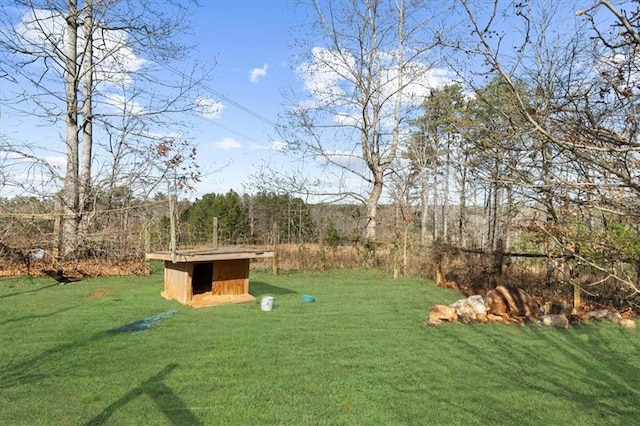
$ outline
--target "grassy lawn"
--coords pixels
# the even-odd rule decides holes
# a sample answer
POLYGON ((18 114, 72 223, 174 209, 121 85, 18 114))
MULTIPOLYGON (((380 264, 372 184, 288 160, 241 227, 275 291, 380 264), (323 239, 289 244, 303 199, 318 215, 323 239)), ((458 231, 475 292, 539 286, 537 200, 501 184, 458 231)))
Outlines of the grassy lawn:
POLYGON ((267 271, 252 271, 251 292, 256 296, 275 295, 274 311, 262 313, 259 303, 194 309, 161 299, 162 274, 156 273, 150 277, 97 278, 62 286, 49 279, 0 279, 0 425, 51 425, 102 424, 118 425, 261 424, 427 424, 493 424, 538 425, 637 424, 640 418, 640 333, 610 324, 596 324, 564 330, 530 326, 444 324, 439 327, 422 327, 432 303, 451 303, 461 296, 418 279, 395 280, 377 271, 345 270, 322 273, 284 273, 276 278, 267 271), (171 310, 177 311, 155 328, 136 334, 107 332, 112 328, 171 310), (302 303, 301 294, 315 295, 316 303, 302 303))

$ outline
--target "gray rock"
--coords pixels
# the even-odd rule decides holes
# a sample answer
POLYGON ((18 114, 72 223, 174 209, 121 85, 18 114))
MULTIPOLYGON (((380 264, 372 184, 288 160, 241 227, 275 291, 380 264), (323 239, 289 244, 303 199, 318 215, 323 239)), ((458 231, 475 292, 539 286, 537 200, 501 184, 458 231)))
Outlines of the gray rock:
POLYGON ((620 323, 622 318, 619 312, 614 311, 610 311, 606 309, 602 309, 598 310, 592 311, 586 313, 586 317, 597 320, 604 320, 609 321, 615 323, 620 323))
POLYGON ((565 328, 569 328, 569 323, 568 319, 565 315, 559 314, 544 314, 541 319, 542 324, 548 326, 565 328))
POLYGON ((484 297, 477 295, 468 297, 467 299, 461 299, 448 306, 456 310, 459 320, 463 322, 467 322, 486 321, 486 311, 484 297))

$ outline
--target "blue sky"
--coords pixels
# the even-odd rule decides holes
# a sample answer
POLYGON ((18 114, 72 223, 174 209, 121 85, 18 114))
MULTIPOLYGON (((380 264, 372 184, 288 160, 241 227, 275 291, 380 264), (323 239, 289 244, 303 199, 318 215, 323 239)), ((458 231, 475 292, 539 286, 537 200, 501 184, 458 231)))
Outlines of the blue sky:
MULTIPOLYGON (((189 118, 190 136, 194 137, 198 152, 197 160, 203 172, 202 182, 198 183, 195 192, 183 195, 190 198, 199 197, 206 193, 225 193, 231 189, 240 193, 252 192, 252 181, 260 168, 266 165, 279 171, 303 169, 311 175, 319 163, 308 161, 303 165, 277 149, 282 144, 273 126, 284 107, 283 93, 293 89, 299 94, 304 94, 304 80, 291 68, 296 45, 292 30, 310 17, 305 14, 310 9, 297 7, 294 0, 201 0, 201 6, 193 9, 193 27, 185 42, 196 45, 188 60, 179 69, 189 69, 191 60, 212 67, 211 78, 201 90, 203 104, 215 102, 218 107, 216 113, 189 118)), ((0 105, 0 126, 3 135, 41 147, 44 156, 54 164, 64 168, 64 150, 61 142, 64 138, 64 125, 42 127, 28 117, 12 114, 5 106, 0 105)), ((569 1, 565 12, 571 14, 583 1, 574 3, 569 1)), ((441 85, 448 77, 444 72, 435 77, 441 85)), ((302 39, 309 34, 298 34, 302 39)), ((366 192, 362 185, 359 190, 366 192)))
MULTIPOLYGON (((311 34, 292 34, 295 29, 300 30, 301 24, 314 17, 313 4, 299 7, 294 0, 232 1, 203 0, 196 19, 195 34, 204 39, 198 49, 204 57, 216 61, 210 88, 219 92, 270 122, 278 122, 277 114, 283 111, 285 101, 282 93, 294 89, 299 96, 308 95, 311 86, 302 75, 292 69, 292 60, 297 48, 295 37, 305 38, 311 34)), ((213 168, 224 167, 221 171, 205 177, 198 187, 198 194, 209 192, 221 193, 233 189, 238 192, 251 191, 252 174, 265 165, 279 172, 290 171, 299 172, 312 177, 322 166, 321 161, 307 160, 304 164, 276 149, 282 143, 272 125, 221 99, 223 107, 220 117, 198 121, 198 129, 203 132, 199 137, 199 164, 213 168)), ((353 176, 346 178, 339 173, 335 175, 325 175, 321 179, 329 185, 341 180, 353 185, 353 189, 362 193, 370 191, 367 183, 353 176)), ((315 81, 315 85, 340 84, 333 81, 327 83, 321 78, 315 81)), ((336 153, 340 153, 340 148, 336 147, 336 153)))
POLYGON ((291 46, 293 41, 289 35, 290 26, 295 20, 295 8, 292 1, 229 1, 203 0, 194 17, 194 33, 200 60, 216 62, 209 88, 265 119, 261 120, 225 99, 218 99, 223 106, 218 118, 205 118, 196 120, 198 148, 198 161, 204 169, 217 170, 222 167, 221 171, 203 177, 203 181, 198 186, 198 194, 210 192, 223 193, 231 189, 243 193, 251 175, 263 164, 269 163, 280 168, 287 166, 292 161, 277 150, 278 137, 273 126, 264 120, 275 123, 283 105, 282 91, 300 84, 291 70, 291 46))
MULTIPOLYGON (((268 164, 280 169, 290 166, 292 160, 278 151, 278 138, 273 125, 282 106, 282 91, 300 84, 290 66, 292 41, 289 36, 290 24, 296 21, 294 1, 201 0, 199 7, 192 8, 192 30, 182 41, 194 47, 183 64, 171 64, 170 68, 186 73, 196 62, 212 70, 209 80, 199 90, 208 102, 217 102, 218 110, 214 115, 191 116, 188 123, 189 137, 195 138, 198 154, 197 160, 203 173, 202 181, 196 185, 196 192, 184 193, 184 197, 194 198, 210 192, 225 193, 231 189, 241 193, 252 190, 246 185, 261 165, 268 164)), ((28 113, 29 105, 21 111, 12 110, 12 105, 3 102, 0 106, 0 134, 15 144, 29 145, 39 158, 43 158, 62 172, 65 166, 64 123, 51 124, 28 113)), ((0 89, 5 97, 15 90, 7 80, 0 80, 0 89)), ((10 196, 17 193, 5 186, 0 196, 10 196)), ((14 170, 17 179, 27 179, 27 172, 14 170)), ((16 23, 22 14, 15 10, 16 23)), ((43 184, 44 191, 54 189, 43 184)))

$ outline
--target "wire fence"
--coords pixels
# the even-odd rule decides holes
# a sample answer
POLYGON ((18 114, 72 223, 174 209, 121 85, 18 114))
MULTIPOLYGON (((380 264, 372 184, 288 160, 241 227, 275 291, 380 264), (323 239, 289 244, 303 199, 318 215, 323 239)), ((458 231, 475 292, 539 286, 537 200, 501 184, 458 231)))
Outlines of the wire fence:
MULTIPOLYGON (((323 270, 337 268, 351 268, 374 267, 388 272, 395 277, 410 276, 434 279, 439 285, 455 288, 468 294, 482 294, 487 289, 500 285, 515 286, 547 300, 553 299, 582 304, 605 305, 640 312, 640 299, 634 289, 610 278, 607 274, 575 261, 571 256, 552 255, 541 253, 513 253, 499 249, 490 251, 454 248, 438 241, 421 245, 419 232, 410 232, 402 238, 389 238, 371 245, 359 240, 345 240, 338 244, 327 244, 328 239, 278 245, 277 254, 278 267, 287 270, 323 270)), ((49 275, 60 281, 72 280, 86 276, 149 274, 150 268, 144 254, 151 251, 168 250, 172 248, 171 222, 167 200, 93 211, 87 217, 88 223, 80 239, 79 250, 73 258, 63 258, 59 253, 61 215, 44 212, 0 212, 0 276, 35 275, 49 275)), ((270 246, 278 239, 276 231, 251 238, 224 239, 225 244, 240 244, 270 246)), ((180 248, 199 248, 203 245, 191 242, 186 224, 177 222, 176 228, 176 241, 180 248)), ((639 282, 637 271, 633 266, 620 261, 613 267, 633 281, 639 282)), ((205 236, 208 241, 213 245, 212 236, 205 236)))

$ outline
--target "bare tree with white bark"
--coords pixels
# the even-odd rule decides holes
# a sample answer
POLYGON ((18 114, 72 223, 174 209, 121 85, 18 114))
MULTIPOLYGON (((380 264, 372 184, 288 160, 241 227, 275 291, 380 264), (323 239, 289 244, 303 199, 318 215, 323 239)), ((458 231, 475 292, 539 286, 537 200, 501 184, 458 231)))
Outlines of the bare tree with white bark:
POLYGON ((16 193, 39 190, 38 195, 56 195, 63 220, 62 232, 64 245, 61 251, 65 256, 73 255, 81 244, 96 197, 110 187, 125 186, 146 196, 164 179, 186 183, 198 176, 194 149, 182 131, 179 117, 196 109, 193 92, 202 78, 190 73, 167 76, 167 65, 184 57, 189 47, 179 42, 178 34, 186 27, 190 2, 143 0, 11 0, 0 5, 0 75, 4 81, 1 101, 14 117, 30 116, 29 121, 50 125, 53 135, 58 128, 64 135, 62 145, 53 138, 41 142, 25 141, 19 136, 2 135, 2 150, 5 154, 5 171, 23 177, 26 169, 32 178, 5 181, 5 188, 12 184, 16 193), (51 160, 64 155, 64 171, 51 160), (37 180, 50 183, 36 189, 37 180))
MULTIPOLYGON (((294 181, 309 194, 336 199, 347 197, 361 201, 366 207, 365 239, 373 243, 376 238, 377 210, 384 190, 386 177, 391 171, 403 139, 408 137, 410 121, 430 85, 446 78, 435 70, 430 52, 432 45, 421 43, 429 38, 429 31, 436 17, 424 4, 418 5, 410 1, 353 0, 349 1, 317 1, 313 3, 315 17, 313 29, 309 34, 309 47, 298 69, 303 76, 308 98, 295 103, 288 111, 281 135, 293 152, 325 168, 325 179, 311 183, 299 177, 294 181)), ((440 13, 442 3, 436 2, 440 13)))

